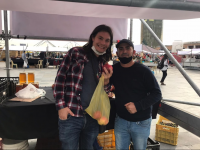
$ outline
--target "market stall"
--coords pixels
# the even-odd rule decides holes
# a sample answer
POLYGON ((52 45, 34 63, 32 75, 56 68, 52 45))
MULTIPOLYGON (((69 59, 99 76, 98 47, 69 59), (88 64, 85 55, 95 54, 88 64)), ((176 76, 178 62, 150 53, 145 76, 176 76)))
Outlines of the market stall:
POLYGON ((185 67, 191 69, 195 69, 199 70, 200 68, 200 57, 199 59, 200 53, 200 49, 185 49, 182 51, 178 51, 178 53, 177 54, 181 56, 184 56, 184 58, 182 58, 183 67, 185 67))
MULTIPOLYGON (((0 105, 0 137, 5 138, 20 140, 23 140, 37 138, 51 137, 56 135, 58 131, 58 113, 56 109, 55 108, 55 100, 53 96, 52 89, 53 88, 44 87, 40 87, 46 91, 46 95, 44 99, 39 98, 35 100, 32 102, 18 102, 8 101, 6 102, 2 105, 0 105)), ((114 127, 115 109, 115 105, 114 100, 111 100, 111 107, 110 120, 108 126, 107 124, 107 129, 113 129, 114 127)))
POLYGON ((141 44, 139 45, 134 45, 134 50, 135 48, 136 53, 142 53, 140 52, 147 53, 156 54, 160 54, 160 55, 164 54, 164 51, 162 50, 157 50, 146 45, 141 44))
MULTIPOLYGON (((108 5, 106 1, 100 1, 96 4, 88 4, 68 2, 44 1, 35 0, 31 0, 27 1, 22 0, 17 2, 18 4, 21 3, 24 5, 18 5, 13 1, 13 5, 10 5, 10 1, 6 1, 0 2, 0 8, 3 10, 7 10, 25 12, 32 12, 46 14, 51 15, 49 14, 70 15, 80 16, 101 17, 108 17, 108 20, 113 17, 114 18, 143 18, 166 19, 181 19, 198 18, 199 14, 199 5, 190 5, 189 4, 187 8, 187 3, 181 3, 182 5, 177 4, 163 1, 164 5, 157 5, 157 7, 150 8, 153 6, 146 3, 140 7, 136 7, 142 5, 137 5, 133 2, 129 2, 123 1, 119 2, 115 1, 108 1, 113 4, 108 5), (164 7, 166 6, 173 6, 174 9, 165 9, 170 7, 164 7), (117 14, 114 10, 118 9, 117 14), (144 13, 137 13, 139 12, 146 12, 144 13)), ((29 36, 29 31, 36 34, 34 27, 39 27, 36 25, 40 25, 39 21, 33 21, 32 18, 29 18, 29 24, 20 21, 17 17, 12 17, 19 21, 14 24, 16 28, 11 31, 17 35, 11 35, 11 37, 16 38, 22 38, 26 39, 28 37, 35 39, 41 39, 41 34, 43 35, 44 33, 40 33, 40 36, 31 34, 29 36), (16 30, 20 28, 22 30, 16 30), (23 27, 19 25, 24 25, 23 27)), ((53 31, 51 29, 47 31, 52 34, 47 36, 45 32, 46 38, 51 39, 55 38, 56 39, 74 39, 70 35, 65 38, 61 37, 59 38, 55 35, 60 35, 64 32, 61 31, 67 31, 65 24, 53 20, 53 22, 58 24, 54 24, 53 29, 54 33, 49 31, 53 31), (65 28, 60 28, 55 25, 63 25, 65 28), (56 28, 62 30, 57 31, 56 28)), ((4 37, 6 42, 7 58, 9 58, 8 49, 8 37, 9 39, 8 29, 5 29, 6 33, 4 37)), ((196 90, 195 85, 187 76, 185 76, 197 92, 198 94, 198 90, 196 90)), ((7 77, 10 77, 9 70, 9 63, 7 59, 7 77)), ((82 26, 83 27, 88 26, 91 24, 84 25, 81 24, 81 34, 83 30, 82 26)), ((12 118, 8 113, 4 114, 7 118, 12 118)), ((52 23, 46 22, 48 23, 46 27, 51 27, 52 23)), ((37 109, 33 109, 31 113, 34 115, 37 109)), ((75 37, 75 41, 76 40, 80 40, 80 37, 75 37)), ((170 56, 169 52, 165 49, 165 52, 170 56)), ((41 30, 37 30, 37 33, 42 31, 44 30, 39 29, 41 30)), ((23 124, 25 124, 27 120, 23 120, 23 124)), ((117 32, 120 31, 118 26, 117 28, 117 32)), ((23 18, 26 14, 20 16, 23 18)), ((50 21, 52 19, 43 19, 50 21)), ((85 36, 90 34, 85 34, 85 29, 84 32, 85 36)), ((16 116, 13 121, 17 120, 16 116)), ((75 29, 79 29, 76 25, 75 29)), ((123 39, 122 35, 119 39, 123 39)), ((176 64, 180 70, 182 69, 176 64)), ((144 20, 140 20, 144 23, 145 25, 144 20)), ((82 38, 83 41, 87 38, 82 38)), ((45 16, 45 18, 50 18, 46 16, 45 16)), ((155 3, 160 3, 159 1, 155 3)), ((79 32, 76 30, 77 34, 79 32)), ((24 18, 25 20, 28 18, 24 18)), ((38 15, 42 16, 41 14, 38 15)))

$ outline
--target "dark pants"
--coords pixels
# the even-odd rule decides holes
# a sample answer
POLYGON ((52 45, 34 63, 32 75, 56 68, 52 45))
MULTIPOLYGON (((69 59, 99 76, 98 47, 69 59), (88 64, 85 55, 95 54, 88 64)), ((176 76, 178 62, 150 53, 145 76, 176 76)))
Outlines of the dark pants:
POLYGON ((167 70, 165 71, 161 71, 163 72, 163 76, 162 77, 161 82, 165 82, 164 81, 167 75, 167 70))
POLYGON ((93 144, 99 132, 99 126, 96 120, 92 118, 87 114, 83 114, 85 115, 82 117, 74 117, 69 115, 67 120, 60 120, 59 118, 59 134, 60 140, 62 143, 62 149, 65 150, 77 150, 79 146, 79 149, 82 150, 93 150, 93 144))

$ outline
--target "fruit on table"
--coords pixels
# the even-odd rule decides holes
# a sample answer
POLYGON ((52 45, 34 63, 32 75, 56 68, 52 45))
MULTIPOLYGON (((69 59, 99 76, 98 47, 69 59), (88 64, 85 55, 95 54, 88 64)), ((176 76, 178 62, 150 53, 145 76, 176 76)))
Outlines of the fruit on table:
POLYGON ((107 118, 103 116, 104 117, 101 117, 98 121, 99 125, 107 125, 108 123, 108 119, 107 118))
POLYGON ((112 69, 113 71, 113 69, 112 65, 109 65, 108 63, 104 65, 103 68, 103 70, 105 73, 104 68, 105 67, 109 72, 109 69, 112 69))
POLYGON ((96 111, 93 115, 93 118, 97 120, 101 118, 101 116, 102 116, 100 111, 96 111))

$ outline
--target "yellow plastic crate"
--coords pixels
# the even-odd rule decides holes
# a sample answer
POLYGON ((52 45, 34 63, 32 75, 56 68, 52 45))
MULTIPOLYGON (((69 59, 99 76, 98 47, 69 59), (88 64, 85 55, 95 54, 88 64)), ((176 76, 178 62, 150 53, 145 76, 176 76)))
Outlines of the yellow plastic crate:
POLYGON ((179 129, 178 127, 172 127, 164 125, 158 124, 164 120, 169 121, 169 120, 161 116, 160 117, 156 125, 156 129, 155 140, 161 142, 173 145, 177 145, 177 144, 179 129))
POLYGON ((164 120, 169 121, 171 121, 167 119, 160 115, 157 123, 158 124, 164 120))
POLYGON ((103 150, 115 150, 115 140, 114 129, 110 129, 112 130, 108 130, 108 131, 98 135, 98 137, 97 137, 99 145, 105 149, 103 150))

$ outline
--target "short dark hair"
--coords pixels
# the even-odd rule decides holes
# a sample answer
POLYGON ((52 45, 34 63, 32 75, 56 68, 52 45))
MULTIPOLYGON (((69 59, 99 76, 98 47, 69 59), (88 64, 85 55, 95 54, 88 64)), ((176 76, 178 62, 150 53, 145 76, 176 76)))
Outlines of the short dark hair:
POLYGON ((122 39, 119 43, 116 44, 116 48, 118 49, 120 45, 120 44, 125 43, 129 44, 132 48, 133 46, 133 50, 134 48, 133 42, 129 41, 131 40, 126 39, 122 39))
POLYGON ((112 59, 111 48, 111 47, 113 44, 113 34, 112 30, 109 26, 105 25, 100 25, 96 27, 91 34, 89 38, 89 39, 88 43, 83 46, 83 48, 87 55, 90 60, 91 55, 90 57, 91 52, 94 52, 91 49, 92 45, 93 47, 93 42, 92 38, 93 38, 100 32, 105 31, 103 32, 108 32, 110 36, 110 45, 106 51, 106 53, 104 55, 100 56, 99 57, 100 59, 101 57, 104 62, 108 61, 112 59))
POLYGON ((167 59, 168 58, 167 54, 164 54, 164 59, 167 59))

